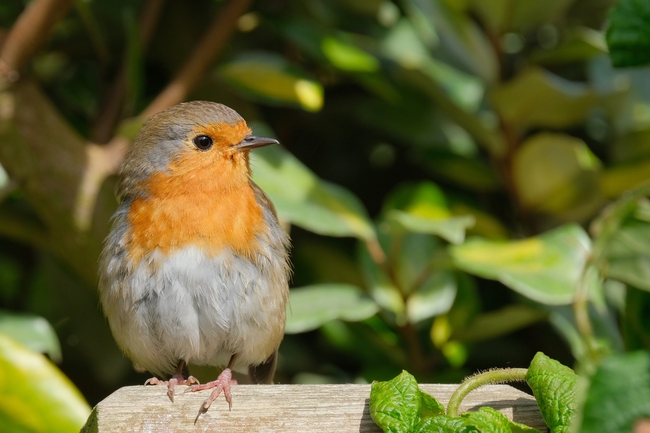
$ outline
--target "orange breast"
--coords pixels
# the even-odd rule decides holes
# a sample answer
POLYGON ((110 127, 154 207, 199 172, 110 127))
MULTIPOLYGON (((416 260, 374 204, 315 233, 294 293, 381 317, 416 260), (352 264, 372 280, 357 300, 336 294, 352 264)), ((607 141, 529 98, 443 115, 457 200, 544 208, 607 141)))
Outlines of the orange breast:
POLYGON ((162 172, 155 175, 142 186, 147 192, 147 196, 135 199, 131 206, 128 218, 131 228, 128 242, 131 259, 135 264, 148 253, 156 249, 165 254, 187 246, 195 246, 214 256, 227 247, 239 254, 253 259, 258 244, 256 235, 265 230, 262 208, 257 202, 253 191, 249 184, 247 155, 238 152, 233 154, 216 153, 212 154, 187 151, 169 166, 169 173, 162 172))

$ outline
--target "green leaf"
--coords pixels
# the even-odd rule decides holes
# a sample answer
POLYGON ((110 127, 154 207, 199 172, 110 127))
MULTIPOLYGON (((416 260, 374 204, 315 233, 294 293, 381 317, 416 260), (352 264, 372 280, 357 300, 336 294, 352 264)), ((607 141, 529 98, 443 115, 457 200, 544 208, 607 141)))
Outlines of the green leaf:
POLYGON ((601 105, 605 107, 619 97, 617 93, 601 95, 596 93, 586 85, 569 81, 540 68, 532 67, 524 70, 511 80, 495 88, 491 94, 491 100, 495 108, 508 123, 523 129, 530 127, 536 127, 565 128, 584 121, 596 106, 601 105))
POLYGON ((628 350, 644 349, 650 351, 650 292, 638 290, 632 287, 628 287, 625 293, 625 303, 624 320, 622 325, 625 338, 625 345, 628 350))
POLYGON ((420 393, 416 380, 408 373, 404 370, 400 375, 390 381, 384 382, 373 382, 370 395, 370 413, 372 418, 385 432, 400 433, 409 433, 418 421, 418 415, 420 408, 420 393))
POLYGON ((439 236, 452 243, 463 243, 466 229, 474 224, 474 216, 468 215, 454 217, 449 210, 444 194, 438 186, 431 182, 422 182, 417 184, 404 184, 392 192, 386 200, 383 210, 384 217, 397 224, 404 229, 416 233, 431 234, 439 236))
POLYGON ((295 157, 280 146, 271 146, 258 149, 250 155, 254 181, 269 195, 277 209, 279 216, 305 229, 320 234, 334 236, 353 236, 366 240, 374 239, 375 235, 374 228, 362 204, 354 195, 344 188, 320 179, 295 157))
POLYGON ((57 363, 61 361, 61 348, 55 331, 47 320, 39 316, 24 314, 18 314, 5 311, 0 311, 0 333, 4 334, 19 342, 33 351, 47 354, 53 362, 57 363))
POLYGON ((479 315, 473 320, 469 326, 453 333, 451 338, 465 342, 483 341, 496 338, 513 332, 543 320, 549 315, 547 313, 535 308, 522 304, 517 304, 504 307, 501 309, 484 313, 479 315))
POLYGON ((385 272, 371 257, 365 245, 360 244, 358 250, 358 260, 362 270, 366 284, 370 291, 372 297, 382 309, 394 313, 398 323, 404 323, 406 320, 405 314, 406 308, 403 296, 385 272))
POLYGON ((614 278, 643 290, 650 291, 650 223, 637 219, 632 215, 625 219, 607 244, 605 251, 608 264, 606 271, 609 278, 614 278))
POLYGON ((485 433, 530 433, 539 432, 538 430, 510 420, 500 412, 490 407, 481 407, 475 412, 467 412, 461 415, 467 426, 475 428, 478 432, 485 433))
POLYGON ((551 433, 557 433, 568 432, 569 426, 575 415, 576 399, 577 376, 572 369, 548 357, 539 351, 533 359, 525 379, 533 392, 540 408, 543 417, 551 433))
POLYGON ((551 23, 562 17, 574 1, 570 0, 526 1, 511 2, 508 0, 470 0, 471 7, 481 18, 485 23, 495 31, 499 33, 505 33, 512 30, 525 31, 542 24, 551 23))
POLYGON ((467 425, 465 419, 443 415, 435 416, 436 417, 427 418, 418 423, 413 430, 414 433, 464 433, 477 432, 474 428, 467 425))
POLYGON ((466 13, 451 6, 450 2, 418 0, 405 1, 403 6, 408 15, 419 14, 432 22, 435 27, 435 31, 439 34, 442 47, 448 51, 448 55, 487 82, 492 82, 497 76, 498 63, 493 51, 489 47, 489 42, 484 32, 480 30, 475 22, 466 13))
POLYGON ((397 223, 405 229, 416 233, 431 234, 439 236, 448 241, 455 244, 459 244, 464 241, 466 229, 473 226, 475 222, 474 216, 468 215, 441 219, 431 218, 427 218, 412 214, 395 210, 390 212, 388 217, 397 223))
POLYGON ((395 280, 399 290, 406 296, 406 317, 410 323, 415 323, 433 316, 446 313, 452 306, 457 290, 455 278, 447 267, 447 258, 445 246, 436 238, 432 236, 408 232, 406 233, 393 233, 386 241, 385 251, 391 251, 394 256, 393 264, 395 280))
POLYGON ((360 72, 373 72, 379 69, 379 62, 376 58, 352 44, 339 38, 328 36, 321 40, 321 49, 326 58, 336 67, 342 70, 360 72))
POLYGON ((650 418, 650 353, 641 351, 624 354, 618 354, 603 360, 591 379, 588 387, 587 394, 582 413, 582 420, 580 432, 590 433, 627 432, 633 431, 633 427, 636 421, 645 418, 650 418))
POLYGON ((386 432, 399 433, 408 433, 413 432, 416 425, 423 419, 444 414, 444 407, 436 399, 421 391, 414 377, 405 371, 388 382, 373 382, 371 387, 370 400, 370 414, 373 420, 386 432))
POLYGON ((304 332, 316 329, 326 322, 336 319, 341 319, 349 321, 360 321, 368 318, 376 314, 379 308, 374 301, 366 297, 361 289, 353 285, 347 284, 321 284, 290 289, 290 301, 287 307, 287 320, 285 332, 289 334, 304 332))
POLYGON ((601 208, 605 200, 600 193, 598 171, 602 165, 582 140, 564 134, 548 133, 540 133, 526 140, 516 151, 513 163, 513 179, 523 206, 529 209, 559 214, 572 209, 582 209, 581 217, 570 219, 583 219, 601 208))
POLYGON ((559 45, 551 49, 541 49, 533 52, 528 58, 529 62, 548 66, 569 64, 575 62, 585 62, 596 56, 602 55, 607 53, 607 47, 603 36, 601 32, 585 27, 578 27, 569 33, 566 39, 559 45))
POLYGON ((456 295, 457 289, 456 281, 452 273, 447 271, 438 271, 430 274, 428 278, 424 281, 415 292, 411 293, 407 300, 407 315, 410 323, 416 323, 434 316, 448 312, 453 304, 456 295))
POLYGON ((579 225, 569 224, 548 232, 540 236, 518 241, 507 242, 472 239, 461 245, 452 246, 450 250, 456 266, 465 271, 485 278, 497 280, 526 297, 542 303, 560 305, 572 302, 575 289, 581 278, 586 261, 591 251, 591 241, 587 234, 579 225))
POLYGON ((238 89, 243 93, 257 100, 271 104, 295 106, 310 111, 319 111, 323 104, 323 90, 321 85, 295 66, 287 62, 282 56, 273 53, 257 52, 243 55, 220 67, 219 72, 221 77, 227 82, 238 89))
POLYGON ((615 67, 626 67, 643 65, 650 63, 650 0, 620 0, 614 6, 610 15, 610 23, 606 33, 606 39, 609 46, 612 63, 615 67))
POLYGON ((7 336, 0 334, 0 431, 34 433, 79 432, 90 413, 90 408, 74 385, 48 360, 42 355, 26 348, 7 336))

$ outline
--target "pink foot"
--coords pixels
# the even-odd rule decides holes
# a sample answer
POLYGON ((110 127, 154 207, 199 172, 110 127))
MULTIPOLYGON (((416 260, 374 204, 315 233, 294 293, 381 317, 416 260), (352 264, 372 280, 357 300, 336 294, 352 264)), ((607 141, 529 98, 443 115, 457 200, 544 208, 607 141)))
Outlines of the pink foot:
POLYGON ((196 419, 207 411, 212 403, 219 395, 223 391, 226 400, 229 404, 229 410, 232 406, 232 402, 231 385, 236 385, 237 381, 232 379, 232 372, 230 368, 225 368, 216 380, 202 384, 190 386, 185 392, 194 392, 202 390, 214 388, 209 397, 205 399, 200 408, 196 419))
POLYGON ((181 374, 175 374, 167 381, 162 381, 155 377, 151 378, 146 381, 144 385, 167 385, 168 389, 167 394, 171 401, 174 402, 174 389, 176 385, 190 385, 194 383, 199 384, 198 380, 192 376, 188 376, 185 380, 181 374))

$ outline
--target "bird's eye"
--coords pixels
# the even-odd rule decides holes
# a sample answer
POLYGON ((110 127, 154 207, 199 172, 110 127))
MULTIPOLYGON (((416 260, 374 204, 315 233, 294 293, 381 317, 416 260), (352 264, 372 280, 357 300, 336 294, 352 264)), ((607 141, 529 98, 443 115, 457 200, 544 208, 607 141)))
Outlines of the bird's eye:
POLYGON ((213 147, 213 140, 210 136, 204 135, 198 135, 192 140, 194 144, 197 148, 198 149, 202 151, 206 151, 213 147))

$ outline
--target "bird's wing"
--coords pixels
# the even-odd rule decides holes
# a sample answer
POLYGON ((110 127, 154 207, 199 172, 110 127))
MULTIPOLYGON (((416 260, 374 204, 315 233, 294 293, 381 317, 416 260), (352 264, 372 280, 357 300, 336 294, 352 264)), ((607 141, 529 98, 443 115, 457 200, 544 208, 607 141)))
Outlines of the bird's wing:
POLYGON ((271 210, 272 214, 274 215, 277 221, 277 213, 274 205, 270 199, 259 186, 252 181, 250 181, 251 188, 253 189, 256 198, 259 204, 271 210))

